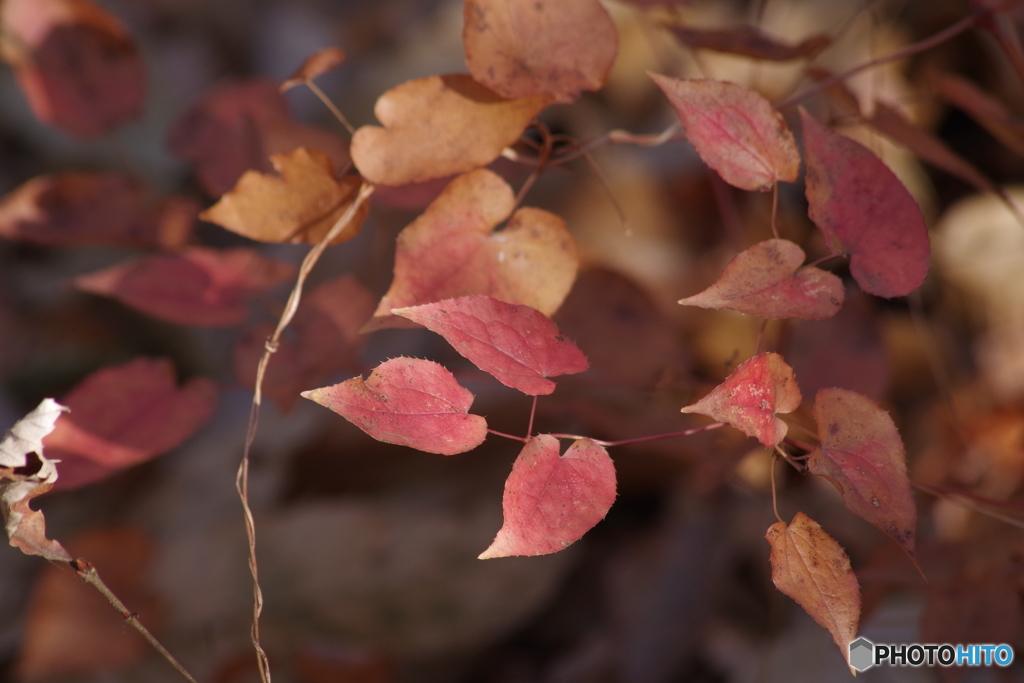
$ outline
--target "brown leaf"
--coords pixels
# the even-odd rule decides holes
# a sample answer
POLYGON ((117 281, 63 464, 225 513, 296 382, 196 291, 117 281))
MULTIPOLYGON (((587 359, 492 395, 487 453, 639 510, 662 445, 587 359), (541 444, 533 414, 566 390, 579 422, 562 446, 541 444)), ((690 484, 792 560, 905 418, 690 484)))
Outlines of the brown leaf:
POLYGON ((464 5, 463 40, 467 65, 474 79, 507 98, 549 95, 559 102, 570 102, 576 99, 582 90, 598 90, 604 84, 618 51, 618 38, 615 25, 607 11, 597 0, 467 0, 464 5))
POLYGON ((509 218, 514 202, 512 190, 500 177, 488 170, 481 169, 457 177, 420 217, 402 231, 398 237, 393 282, 363 331, 406 325, 405 321, 392 315, 391 310, 470 295, 485 295, 510 303, 530 306, 549 316, 559 307, 572 285, 579 264, 575 242, 559 216, 534 208, 520 208, 509 218), (500 230, 493 231, 494 227, 508 217, 508 223, 500 230))
POLYGON ((345 61, 346 55, 339 47, 329 47, 320 50, 309 56, 296 71, 291 74, 281 85, 279 89, 282 93, 303 83, 314 79, 334 69, 345 61))
POLYGON ((794 45, 785 43, 767 34, 755 26, 741 25, 719 29, 706 29, 687 26, 673 26, 668 27, 677 38, 689 47, 695 49, 706 49, 723 53, 734 54, 761 60, 778 61, 787 61, 804 58, 812 58, 832 44, 832 38, 823 34, 811 36, 794 45))
MULTIPOLYGON (((227 193, 215 204, 201 213, 200 218, 252 239, 265 242, 303 242, 316 245, 354 201, 361 185, 361 179, 355 175, 348 175, 336 180, 329 156, 322 152, 300 148, 289 153, 270 156, 276 175, 265 174, 252 170, 246 171, 232 190, 227 193)), ((353 218, 350 224, 331 244, 340 244, 357 236, 368 211, 368 205, 364 204, 353 218)))
POLYGON ((124 25, 113 15, 90 0, 5 0, 0 6, 0 21, 7 37, 2 48, 3 58, 14 66, 18 82, 37 118, 54 125, 79 138, 90 139, 104 135, 117 126, 140 116, 145 98, 145 68, 138 49, 124 25))
POLYGON ((1024 121, 1014 116, 1003 103, 978 87, 970 81, 951 74, 936 74, 931 80, 939 96, 947 102, 965 112, 992 135, 1019 155, 1024 156, 1024 121))
POLYGON ((860 589, 848 557, 840 545, 821 529, 820 525, 799 511, 790 525, 780 521, 769 528, 766 537, 771 547, 772 580, 778 590, 795 600, 817 622, 829 631, 849 665, 849 645, 856 637, 860 613, 860 589))
POLYGON ((384 185, 403 185, 463 172, 486 165, 498 157, 502 150, 515 141, 533 118, 552 101, 548 96, 538 95, 516 99, 505 99, 463 74, 435 76, 409 81, 387 91, 378 98, 374 109, 376 117, 385 127, 363 126, 356 131, 351 148, 353 161, 362 175, 371 182, 384 185))
POLYGON ((811 266, 800 268, 805 258, 804 251, 795 243, 779 238, 758 243, 736 256, 726 267, 717 281, 699 294, 680 300, 680 304, 716 309, 728 309, 769 319, 795 318, 818 320, 834 316, 842 306, 844 290, 841 280, 831 273, 811 266))

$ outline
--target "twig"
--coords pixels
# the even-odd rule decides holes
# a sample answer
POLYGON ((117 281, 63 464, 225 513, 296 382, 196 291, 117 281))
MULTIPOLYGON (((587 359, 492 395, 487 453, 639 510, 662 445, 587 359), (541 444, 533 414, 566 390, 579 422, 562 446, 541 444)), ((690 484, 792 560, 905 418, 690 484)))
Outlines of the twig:
MULTIPOLYGON (((971 499, 982 498, 971 493, 927 485, 912 481, 911 485, 917 489, 937 497, 945 499, 979 513, 1019 528, 1024 528, 1024 521, 995 511, 987 508, 982 504, 976 503, 971 499)), ((1000 501, 992 501, 993 505, 1000 501)))
POLYGON ((308 79, 303 82, 322 102, 348 131, 350 135, 354 135, 355 129, 341 112, 319 87, 311 80, 308 79))
POLYGON ((701 432, 716 429, 726 425, 724 422, 718 422, 700 427, 676 432, 658 434, 616 441, 607 441, 579 435, 557 433, 549 435, 556 438, 565 439, 589 439, 602 446, 609 447, 628 445, 661 439, 688 436, 701 432))
POLYGON ((591 154, 587 153, 582 156, 597 178, 616 211, 625 235, 629 237, 633 235, 633 231, 629 223, 625 212, 615 195, 613 190, 605 175, 599 166, 593 158, 591 154))
POLYGON ((775 452, 772 452, 771 457, 770 478, 771 482, 772 506, 774 514, 779 523, 784 521, 779 514, 777 507, 777 496, 775 476, 775 470, 776 456, 775 452))

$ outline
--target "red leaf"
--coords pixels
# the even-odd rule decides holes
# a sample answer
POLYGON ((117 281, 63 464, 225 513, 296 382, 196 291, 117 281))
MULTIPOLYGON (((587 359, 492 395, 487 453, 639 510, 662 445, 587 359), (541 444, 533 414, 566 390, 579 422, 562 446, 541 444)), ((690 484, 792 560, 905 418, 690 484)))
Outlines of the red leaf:
POLYGON ((768 35, 755 26, 747 25, 740 25, 722 29, 706 29, 684 26, 668 26, 681 42, 694 49, 708 49, 713 51, 739 55, 761 60, 782 61, 813 57, 831 45, 832 39, 826 35, 815 35, 804 40, 795 45, 784 43, 768 35))
POLYGON ((771 547, 772 579, 778 590, 798 602, 813 619, 829 631, 849 665, 849 643, 856 638, 861 606, 860 591, 856 576, 851 568, 849 558, 839 544, 821 529, 820 525, 799 511, 790 525, 780 521, 769 528, 766 537, 771 547))
POLYGON ((727 423, 746 434, 757 439, 770 449, 782 441, 787 431, 787 424, 774 415, 778 413, 789 413, 799 407, 802 399, 792 370, 778 354, 767 352, 754 357, 741 364, 725 381, 696 403, 681 409, 685 413, 699 413, 727 423))
POLYGON ((282 93, 296 86, 314 79, 334 69, 345 61, 346 56, 343 50, 336 47, 328 47, 314 53, 304 61, 301 66, 283 82, 279 89, 282 93))
POLYGON ((13 240, 21 240, 49 246, 113 245, 154 246, 165 248, 181 248, 189 238, 200 207, 193 199, 182 196, 170 196, 152 208, 144 205, 145 188, 140 184, 122 175, 110 173, 66 172, 34 178, 14 190, 0 200, 0 235, 13 240))
POLYGON ((14 66, 17 79, 37 118, 54 125, 79 138, 88 139, 104 135, 117 126, 140 116, 145 98, 145 69, 139 51, 124 25, 114 16, 90 0, 5 0, 0 7, 0 21, 7 35, 3 57, 14 66))
POLYGON ((486 422, 482 416, 467 414, 474 398, 471 393, 459 385, 452 374, 440 364, 425 360, 401 357, 386 361, 374 369, 367 380, 357 377, 335 385, 303 392, 302 396, 333 410, 379 441, 407 446, 428 452, 450 455, 472 450, 483 442, 487 433, 486 422))
POLYGON ((833 254, 849 254, 851 274, 864 291, 878 296, 891 297, 906 295, 921 285, 927 274, 930 250, 927 231, 920 208, 900 181, 878 157, 858 143, 826 128, 801 109, 805 151, 807 159, 806 188, 810 217, 823 232, 833 254))
POLYGON ((605 449, 590 439, 579 439, 572 444, 564 455, 559 456, 559 441, 547 434, 532 437, 522 449, 505 484, 503 499, 503 525, 492 544, 478 558, 485 559, 518 555, 540 555, 560 551, 576 541, 605 517, 616 497, 616 480, 614 466, 605 449))
POLYGON ((506 385, 530 395, 552 394, 556 385, 546 377, 583 372, 587 369, 587 359, 573 342, 563 337, 554 323, 540 312, 527 306, 510 304, 485 296, 469 296, 409 308, 393 309, 393 313, 418 323, 441 335, 462 355, 506 385))
POLYGON ((758 93, 730 82, 701 79, 679 79, 648 73, 672 103, 686 131, 687 137, 705 163, 718 172, 725 181, 739 188, 749 190, 769 190, 779 181, 794 182, 799 174, 800 157, 793 136, 779 112, 758 93))
POLYGON ((405 322, 391 315, 392 309, 418 305, 467 295, 486 295, 511 303, 527 305, 549 316, 559 307, 573 284, 578 266, 576 244, 561 218, 548 212, 528 207, 519 209, 509 218, 515 202, 513 192, 506 182, 489 170, 481 169, 457 177, 420 217, 402 231, 397 240, 393 282, 363 332, 367 332, 405 322), (508 217, 508 222, 501 230, 492 232, 493 228, 508 217))
POLYGON ((607 11, 597 0, 467 0, 464 5, 463 40, 468 68, 475 79, 505 97, 514 98, 535 95, 552 95, 557 101, 568 102, 576 99, 582 90, 597 90, 604 84, 618 51, 618 38, 615 25, 607 11))
POLYGON ((214 327, 233 325, 243 321, 247 312, 248 298, 256 293, 267 290, 289 279, 295 271, 291 265, 265 258, 254 250, 242 248, 221 251, 202 248, 191 248, 176 254, 144 256, 75 279, 75 286, 84 291, 117 299, 122 303, 154 317, 179 324, 214 327))
POLYGON ((772 239, 757 244, 740 253, 727 265, 719 279, 710 287, 696 295, 680 300, 680 304, 716 309, 729 309, 770 319, 797 318, 815 320, 833 317, 843 304, 844 290, 841 280, 835 275, 814 267, 799 268, 806 258, 803 249, 788 240, 772 239))
POLYGON ((907 473, 904 446, 895 425, 887 412, 870 399, 849 390, 832 388, 819 391, 815 399, 814 412, 821 444, 810 456, 809 465, 810 471, 831 481, 841 493, 846 507, 890 536, 909 554, 913 555, 915 548, 916 508, 907 473))
POLYGON ((286 101, 273 82, 264 79, 220 84, 210 89, 179 118, 167 137, 167 147, 171 153, 193 165, 201 185, 212 197, 219 197, 231 190, 244 172, 250 168, 267 174, 273 172, 270 155, 288 153, 302 146, 329 154, 335 169, 345 169, 350 163, 347 140, 325 130, 296 123, 292 118, 286 101))
POLYGON ((53 432, 43 440, 49 454, 60 460, 58 467, 61 476, 55 488, 59 490, 74 488, 102 479, 122 469, 149 460, 178 446, 208 420, 216 407, 217 391, 215 384, 207 378, 193 378, 178 388, 173 366, 169 360, 143 358, 115 367, 105 368, 93 373, 75 387, 63 400, 71 412, 61 416, 53 432))

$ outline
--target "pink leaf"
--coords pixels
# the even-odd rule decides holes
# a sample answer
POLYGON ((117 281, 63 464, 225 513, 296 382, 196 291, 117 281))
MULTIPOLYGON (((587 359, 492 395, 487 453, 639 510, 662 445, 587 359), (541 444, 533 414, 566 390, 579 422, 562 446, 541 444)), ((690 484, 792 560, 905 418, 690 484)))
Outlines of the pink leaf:
POLYGON ((702 79, 676 79, 650 73, 648 74, 663 91, 675 108, 689 140, 705 163, 718 172, 725 181, 739 188, 749 190, 769 190, 779 181, 793 182, 798 178, 800 158, 793 136, 779 112, 758 93, 730 82, 702 79))
POLYGON ((921 285, 927 275, 930 251, 927 230, 920 208, 900 181, 879 158, 862 145, 823 126, 801 109, 804 143, 807 160, 806 189, 810 218, 823 231, 832 254, 849 254, 851 274, 864 291, 878 296, 893 297, 906 295, 921 285))
POLYGON ((829 318, 836 314, 842 305, 844 294, 842 282, 837 276, 814 267, 799 268, 805 258, 803 250, 797 245, 787 240, 773 239, 756 244, 738 255, 726 266, 718 281, 699 294, 680 300, 679 304, 718 309, 729 309, 770 319, 795 318, 814 320, 829 318))
POLYGON ((409 446, 423 451, 448 455, 470 451, 485 440, 487 432, 486 422, 482 416, 467 414, 474 398, 471 393, 459 385, 452 374, 440 364, 425 360, 401 357, 386 361, 374 369, 367 380, 357 377, 336 385, 303 392, 302 396, 318 403, 340 414, 372 437, 383 442, 409 446))
POLYGON ((444 337, 461 354, 481 369, 493 375, 504 384, 530 395, 551 394, 556 385, 546 377, 582 372, 587 369, 587 359, 573 342, 562 337, 556 325, 540 312, 527 306, 509 304, 487 296, 469 296, 409 308, 393 309, 392 313, 421 324, 444 337))
POLYGON ((616 480, 614 466, 605 449, 590 439, 577 439, 561 457, 558 440, 551 435, 538 435, 528 441, 515 462, 505 485, 503 500, 504 522, 491 546, 480 555, 480 560, 515 555, 540 555, 560 551, 580 538, 606 516, 616 496, 616 480))
POLYGON ((793 371, 778 354, 767 352, 754 357, 741 364, 725 381, 696 403, 681 409, 685 413, 699 413, 727 423, 751 437, 755 437, 767 447, 774 447, 786 436, 787 424, 775 416, 776 413, 789 413, 799 407, 802 399, 793 371))

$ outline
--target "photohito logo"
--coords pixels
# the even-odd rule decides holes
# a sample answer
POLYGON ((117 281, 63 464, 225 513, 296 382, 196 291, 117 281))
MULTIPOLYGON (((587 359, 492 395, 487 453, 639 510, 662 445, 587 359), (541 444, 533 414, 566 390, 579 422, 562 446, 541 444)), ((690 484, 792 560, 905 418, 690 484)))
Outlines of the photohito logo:
POLYGON ((860 637, 849 644, 849 662, 859 673, 877 665, 902 666, 994 666, 1006 667, 1011 664, 1014 658, 1013 648, 1006 644, 974 644, 970 645, 932 644, 876 644, 866 638, 860 637))

